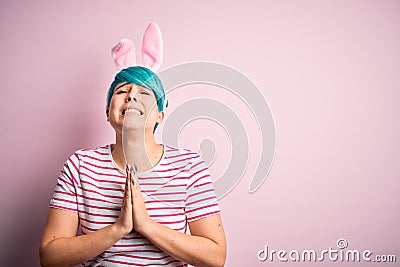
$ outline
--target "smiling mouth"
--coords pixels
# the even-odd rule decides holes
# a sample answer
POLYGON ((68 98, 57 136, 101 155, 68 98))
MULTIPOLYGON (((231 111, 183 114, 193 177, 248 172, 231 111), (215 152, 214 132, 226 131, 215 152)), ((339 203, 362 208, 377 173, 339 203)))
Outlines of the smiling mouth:
POLYGON ((134 113, 138 115, 143 115, 143 112, 136 109, 126 109, 128 110, 124 110, 122 113, 123 117, 126 113, 134 113))

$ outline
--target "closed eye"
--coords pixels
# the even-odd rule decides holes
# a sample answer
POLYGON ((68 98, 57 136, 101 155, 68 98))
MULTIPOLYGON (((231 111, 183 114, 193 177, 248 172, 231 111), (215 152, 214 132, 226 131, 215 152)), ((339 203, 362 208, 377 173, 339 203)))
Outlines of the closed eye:
POLYGON ((115 94, 119 94, 126 93, 128 92, 125 90, 120 90, 115 94))

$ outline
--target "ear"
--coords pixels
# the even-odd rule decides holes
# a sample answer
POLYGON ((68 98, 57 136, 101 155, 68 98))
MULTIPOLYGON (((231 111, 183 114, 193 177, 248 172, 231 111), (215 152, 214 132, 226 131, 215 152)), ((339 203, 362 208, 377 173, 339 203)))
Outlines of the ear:
POLYGON ((106 115, 108 123, 109 121, 109 108, 106 109, 106 115))
POLYGON ((115 46, 112 49, 112 56, 115 64, 119 70, 136 65, 136 55, 134 43, 130 39, 126 38, 124 38, 115 46))
POLYGON ((158 124, 162 123, 163 120, 165 115, 164 111, 160 111, 162 112, 158 112, 156 121, 158 124))
POLYGON ((143 37, 142 48, 142 62, 144 66, 150 69, 155 72, 159 69, 163 59, 163 42, 160 28, 158 26, 156 23, 153 22, 148 25, 143 37))

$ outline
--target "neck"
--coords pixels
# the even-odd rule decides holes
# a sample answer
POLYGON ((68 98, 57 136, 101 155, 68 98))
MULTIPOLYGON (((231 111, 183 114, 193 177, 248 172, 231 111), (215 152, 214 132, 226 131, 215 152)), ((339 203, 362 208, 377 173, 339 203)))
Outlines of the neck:
POLYGON ((126 164, 127 160, 136 164, 139 172, 145 171, 153 168, 160 160, 163 154, 163 146, 155 142, 154 134, 152 133, 147 134, 139 133, 132 131, 126 131, 122 134, 123 133, 116 133, 116 144, 111 147, 112 156, 115 162, 121 169, 125 169, 126 164), (124 141, 122 137, 124 134, 124 141))

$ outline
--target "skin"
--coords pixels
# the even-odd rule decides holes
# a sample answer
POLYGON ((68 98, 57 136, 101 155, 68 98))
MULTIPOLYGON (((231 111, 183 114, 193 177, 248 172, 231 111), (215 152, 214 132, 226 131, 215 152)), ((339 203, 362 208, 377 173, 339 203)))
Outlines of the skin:
MULTIPOLYGON (((110 247, 123 237, 134 229, 143 235, 156 246, 172 256, 190 264, 194 266, 224 266, 226 257, 226 241, 220 214, 214 215, 188 223, 191 235, 181 233, 158 223, 151 219, 147 212, 136 174, 128 173, 127 180, 120 215, 116 222, 99 230, 86 235, 76 236, 79 220, 77 213, 51 208, 49 210, 41 241, 39 250, 41 266, 74 266, 94 257, 110 247), (135 180, 134 186, 131 180, 135 180)), ((151 90, 132 84, 123 85, 116 89, 111 100, 110 107, 106 111, 107 119, 115 130, 116 138, 116 144, 111 147, 113 159, 120 168, 125 169, 125 158, 122 145, 122 135, 128 134, 130 142, 124 145, 136 152, 132 156, 137 165, 139 172, 151 169, 161 160, 163 152, 163 146, 155 142, 153 130, 155 123, 161 123, 164 118, 164 112, 158 112, 154 94, 151 90), (128 106, 134 106, 142 110, 144 114, 140 116, 133 113, 123 114, 128 106)))

